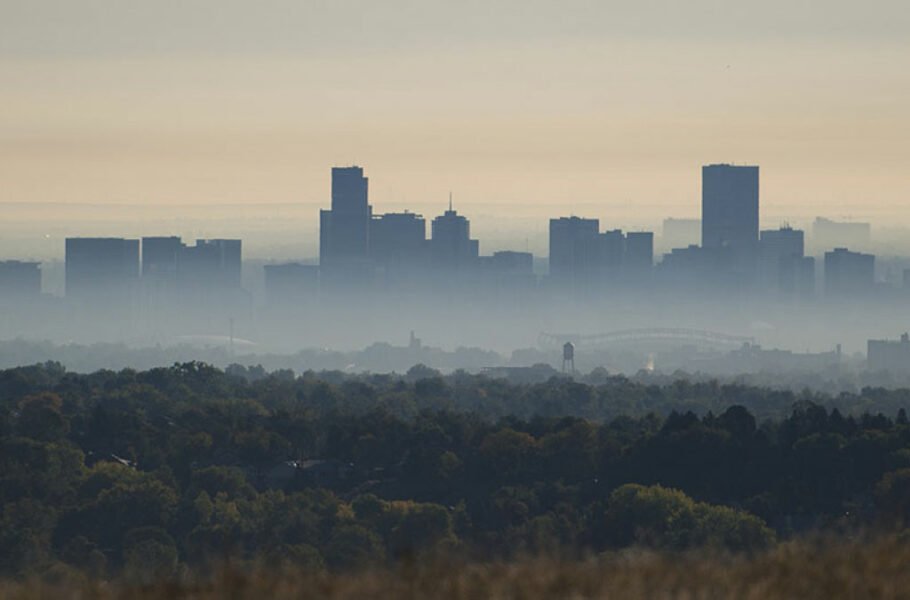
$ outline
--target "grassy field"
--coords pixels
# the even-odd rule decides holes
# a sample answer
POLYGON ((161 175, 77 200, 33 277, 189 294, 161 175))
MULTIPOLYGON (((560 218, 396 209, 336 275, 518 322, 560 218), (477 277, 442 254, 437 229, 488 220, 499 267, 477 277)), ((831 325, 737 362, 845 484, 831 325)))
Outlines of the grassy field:
POLYGON ((681 555, 631 551, 580 560, 534 559, 488 564, 450 562, 372 569, 353 574, 331 574, 292 569, 222 569, 212 577, 183 576, 182 580, 142 584, 125 579, 112 581, 88 580, 57 573, 57 582, 51 579, 0 583, 0 597, 20 599, 154 599, 175 598, 214 599, 219 598, 252 599, 397 599, 426 598, 460 600, 483 598, 520 599, 557 598, 676 599, 827 599, 831 598, 882 599, 910 598, 910 544, 894 537, 863 542, 818 541, 781 544, 770 552, 751 557, 722 555, 690 554, 681 555))

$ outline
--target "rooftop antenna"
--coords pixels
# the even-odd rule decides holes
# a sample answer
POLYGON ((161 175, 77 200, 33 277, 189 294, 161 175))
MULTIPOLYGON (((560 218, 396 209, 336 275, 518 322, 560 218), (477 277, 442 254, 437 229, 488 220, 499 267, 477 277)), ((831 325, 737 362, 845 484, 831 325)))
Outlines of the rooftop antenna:
POLYGON ((453 208, 452 191, 450 191, 449 194, 449 211, 451 212, 453 208))

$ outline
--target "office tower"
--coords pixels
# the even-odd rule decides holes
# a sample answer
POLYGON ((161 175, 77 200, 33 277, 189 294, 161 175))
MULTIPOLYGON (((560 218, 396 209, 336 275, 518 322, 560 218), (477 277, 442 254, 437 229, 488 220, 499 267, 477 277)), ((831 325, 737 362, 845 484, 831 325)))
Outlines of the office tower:
POLYGON ((845 248, 836 248, 832 251, 826 252, 824 256, 824 282, 825 294, 832 297, 863 294, 871 291, 874 285, 874 268, 875 256, 850 251, 845 248))
POLYGON ((641 272, 648 271, 653 267, 654 247, 654 234, 651 232, 628 232, 625 236, 623 263, 624 269, 629 272, 641 272))
POLYGON ((385 266, 413 265, 422 259, 426 244, 426 226, 424 218, 420 215, 406 212, 404 213, 388 213, 372 218, 370 225, 370 255, 376 263, 385 266))
POLYGON ((662 280, 667 283, 684 288, 703 291, 705 286, 738 286, 737 282, 730 279, 728 275, 734 267, 732 255, 723 249, 717 248, 705 248, 695 245, 691 245, 686 248, 676 248, 664 255, 658 267, 658 272, 662 280))
POLYGON ((170 280, 176 278, 178 256, 184 246, 180 238, 175 236, 168 237, 143 237, 141 241, 142 258, 141 256, 142 274, 143 279, 152 278, 170 280))
POLYGON ((661 247, 668 251, 674 248, 686 248, 700 243, 702 233, 700 219, 686 219, 668 218, 663 221, 661 237, 661 247))
POLYGON ((24 299, 35 298, 41 294, 41 272, 39 263, 14 260, 0 261, 0 298, 9 299, 24 299))
POLYGON ((119 238, 67 238, 65 244, 65 292, 67 297, 94 296, 107 296, 127 293, 131 292, 139 277, 139 240, 131 240, 119 238))
POLYGON ((486 284, 499 293, 507 293, 511 296, 518 294, 524 294, 536 285, 537 279, 533 271, 533 255, 527 252, 505 251, 497 251, 493 255, 480 257, 480 266, 483 273, 483 279, 486 284))
POLYGON ((790 300, 806 301, 814 298, 816 285, 815 262, 815 257, 793 255, 779 259, 776 286, 783 297, 790 300))
MULTIPOLYGON (((759 269, 760 281, 764 289, 771 291, 783 291, 784 282, 788 288, 797 285, 792 278, 797 276, 799 270, 806 267, 799 264, 804 255, 804 232, 786 226, 775 230, 764 230, 760 232, 759 249, 759 269), (787 262, 788 271, 783 282, 781 278, 783 262, 787 262)), ((814 272, 814 262, 812 267, 814 272)))
POLYGON ((760 245, 762 254, 777 258, 791 256, 804 256, 804 231, 793 229, 787 225, 776 230, 762 230, 760 236, 760 245))
POLYGON ((459 215, 450 207, 444 214, 433 219, 431 226, 430 255, 435 265, 440 268, 464 268, 474 266, 477 262, 479 254, 479 241, 470 239, 470 222, 463 216, 459 215))
POLYGON ((707 249, 730 248, 736 256, 744 257, 754 255, 759 235, 759 168, 755 166, 736 166, 724 164, 704 166, 702 172, 702 246, 707 249))
POLYGON ((198 239, 194 246, 183 246, 177 256, 177 282, 182 290, 239 290, 241 286, 242 260, 242 241, 235 239, 198 239))
POLYGON ((270 306, 288 306, 305 304, 315 296, 318 290, 318 267, 314 265, 307 265, 294 263, 275 265, 268 265, 264 267, 266 299, 270 306))
POLYGON ((527 275, 533 274, 533 255, 528 252, 506 251, 499 251, 490 256, 482 257, 484 264, 486 268, 500 272, 506 272, 527 275))
POLYGON ((599 221, 595 219, 586 219, 572 216, 549 220, 549 278, 554 284, 572 286, 584 284, 592 279, 592 272, 599 261, 599 221))
POLYGON ((816 252, 826 251, 832 248, 841 247, 848 247, 863 250, 868 249, 871 243, 871 227, 869 223, 861 222, 840 222, 821 217, 817 217, 813 223, 812 230, 812 245, 816 252))
POLYGON ((598 262, 598 270, 605 275, 609 274, 615 276, 621 268, 623 264, 623 260, 625 243, 625 237, 620 229, 603 232, 599 236, 600 254, 598 262))
POLYGON ((368 179, 363 176, 363 169, 356 166, 350 167, 337 167, 332 169, 331 210, 320 211, 320 265, 327 268, 366 261, 369 255, 369 239, 372 210, 368 202, 368 179))

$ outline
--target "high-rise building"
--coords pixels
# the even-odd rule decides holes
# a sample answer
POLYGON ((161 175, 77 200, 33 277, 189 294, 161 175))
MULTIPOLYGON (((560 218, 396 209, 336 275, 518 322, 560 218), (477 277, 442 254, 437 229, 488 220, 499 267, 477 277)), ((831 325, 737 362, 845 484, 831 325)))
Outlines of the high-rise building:
MULTIPOLYGON (((784 287, 803 287, 793 280, 803 269, 808 268, 807 263, 801 265, 801 260, 804 256, 804 232, 786 226, 775 230, 764 230, 760 232, 759 251, 759 271, 760 281, 764 289, 777 292, 782 291, 784 287), (787 269, 786 275, 782 280, 783 268, 787 269)), ((814 261, 812 267, 814 273, 814 261)))
POLYGON ((431 226, 430 255, 435 265, 440 268, 464 268, 476 265, 479 254, 479 241, 470 239, 470 222, 450 207, 444 214, 433 219, 431 226))
POLYGON ((582 285, 589 281, 599 261, 600 252, 599 243, 599 221, 595 219, 587 219, 573 216, 551 219, 549 226, 549 275, 552 282, 559 285, 573 286, 582 285))
POLYGON ((90 296, 110 296, 131 292, 139 277, 139 241, 120 238, 67 238, 65 244, 65 292, 67 297, 90 296))
POLYGON ((625 237, 620 229, 603 232, 599 236, 600 255, 598 262, 598 269, 602 274, 613 277, 619 272, 623 265, 623 261, 625 246, 625 237))
POLYGON ((480 257, 480 266, 482 270, 484 283, 500 294, 506 293, 511 297, 529 292, 536 284, 537 279, 533 271, 533 256, 530 252, 499 251, 490 256, 480 257))
POLYGON ((816 289, 815 258, 810 256, 794 256, 781 258, 778 264, 777 287, 782 297, 789 300, 806 301, 814 298, 816 289))
POLYGON ((754 255, 759 235, 759 166, 737 166, 725 164, 703 166, 702 175, 702 246, 707 249, 730 248, 736 255, 744 257, 754 255))
POLYGON ((0 261, 0 298, 21 299, 33 298, 41 295, 41 275, 40 264, 35 262, 12 260, 0 261))
POLYGON ((628 232, 625 236, 623 263, 624 269, 628 272, 642 272, 650 270, 653 266, 654 254, 654 234, 651 232, 628 232))
POLYGON ((194 246, 183 246, 178 253, 177 262, 177 282, 182 290, 239 290, 241 286, 242 260, 242 242, 238 239, 197 239, 194 246))
POLYGON ((388 213, 372 218, 370 225, 370 255, 377 264, 388 267, 406 265, 410 266, 416 264, 422 259, 426 244, 426 226, 424 218, 420 215, 408 212, 402 213, 388 213))
POLYGON ((142 258, 142 278, 172 279, 176 277, 178 257, 184 246, 180 237, 170 236, 168 237, 143 237, 141 241, 142 258))
POLYGON ((369 239, 372 210, 368 202, 368 179, 363 176, 363 169, 356 166, 350 167, 337 167, 332 169, 331 210, 320 211, 320 266, 330 268, 365 262, 369 257, 369 239))
POLYGON ((832 251, 826 252, 824 256, 824 282, 825 294, 832 297, 862 294, 870 292, 874 285, 874 273, 875 255, 852 252, 844 248, 836 248, 832 251))

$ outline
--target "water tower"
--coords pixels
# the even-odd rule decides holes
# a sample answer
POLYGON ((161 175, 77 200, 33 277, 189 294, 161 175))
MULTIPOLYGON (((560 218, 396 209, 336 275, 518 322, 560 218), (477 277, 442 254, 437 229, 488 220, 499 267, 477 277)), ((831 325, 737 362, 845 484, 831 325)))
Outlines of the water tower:
POLYGON ((563 358, 562 369, 563 373, 575 373, 574 355, 575 353, 575 348, 574 344, 570 342, 566 342, 563 347, 563 358))

